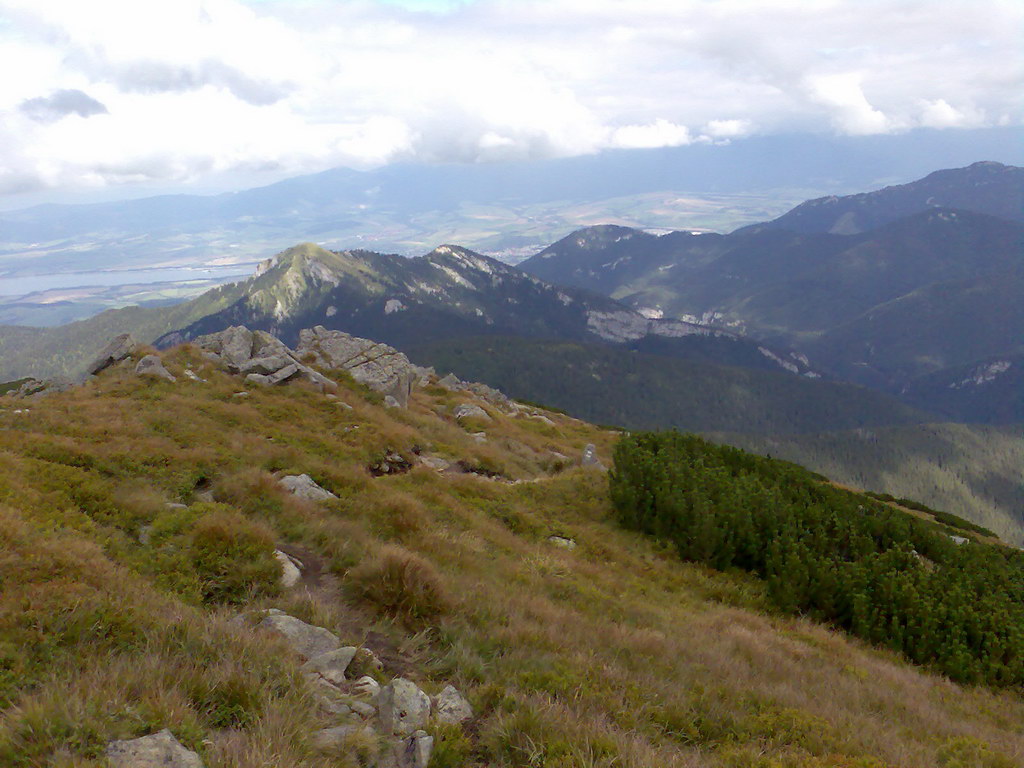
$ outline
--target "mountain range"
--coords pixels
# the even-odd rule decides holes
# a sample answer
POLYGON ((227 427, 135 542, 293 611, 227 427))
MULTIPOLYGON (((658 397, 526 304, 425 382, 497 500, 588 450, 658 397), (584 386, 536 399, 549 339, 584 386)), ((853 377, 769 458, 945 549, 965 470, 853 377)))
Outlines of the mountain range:
POLYGON ((836 377, 896 392, 928 390, 913 383, 917 378, 939 376, 988 359, 1019 354, 1024 338, 1022 262, 1024 227, 1019 221, 1024 171, 992 163, 976 163, 970 167, 935 173, 915 183, 846 198, 811 201, 767 225, 743 228, 729 235, 674 233, 658 236, 622 227, 592 227, 574 233, 522 263, 521 268, 546 280, 602 293, 649 314, 684 319, 796 348, 836 377), (836 234, 836 220, 852 221, 856 217, 857 227, 876 226, 853 234, 836 234), (1016 211, 1016 221, 998 217, 1016 211))
MULTIPOLYGON (((517 267, 460 246, 447 244, 414 258, 359 249, 334 251, 306 242, 262 262, 252 277, 170 306, 128 307, 56 328, 0 327, 0 379, 80 374, 103 340, 123 330, 163 349, 237 324, 270 332, 293 345, 302 329, 317 326, 345 331, 395 346, 414 359, 593 421, 631 429, 663 427, 785 440, 793 454, 831 467, 834 463, 814 435, 957 422, 1014 425, 1024 420, 1021 379, 1024 332, 1021 271, 1024 224, 1008 214, 1007 202, 1021 198, 1022 171, 990 162, 937 173, 910 184, 828 201, 811 201, 772 222, 727 234, 680 232, 658 235, 615 225, 588 227, 558 241, 517 267), (838 220, 856 221, 856 233, 836 233, 838 220)), ((980 475, 966 479, 956 510, 970 517, 973 498, 1006 536, 1006 521, 1022 518, 1013 492, 989 498, 980 475)), ((906 487, 942 506, 909 480, 936 462, 914 441, 887 484, 880 474, 859 475, 873 491, 894 492, 906 487)), ((950 429, 967 454, 978 455, 973 438, 950 429)), ((1005 467, 979 457, 979 466, 992 467, 992 475, 1009 481, 1005 467)))

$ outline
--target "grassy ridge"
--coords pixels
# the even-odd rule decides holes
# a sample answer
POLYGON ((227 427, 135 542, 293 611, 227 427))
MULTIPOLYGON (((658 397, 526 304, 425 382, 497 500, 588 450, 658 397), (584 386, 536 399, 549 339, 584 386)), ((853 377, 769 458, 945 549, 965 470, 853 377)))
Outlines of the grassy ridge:
POLYGON ((212 768, 356 767, 358 756, 320 756, 309 734, 337 722, 316 707, 313 692, 282 645, 233 619, 241 613, 274 606, 336 632, 344 643, 370 646, 386 663, 380 682, 400 673, 433 694, 451 682, 467 695, 477 715, 462 734, 436 729, 439 756, 433 767, 672 768, 1008 767, 1024 762, 1024 703, 1015 695, 950 683, 808 620, 779 616, 763 583, 742 573, 726 574, 679 561, 672 551, 615 525, 604 473, 570 466, 588 442, 607 464, 616 435, 549 411, 550 423, 491 411, 483 444, 450 415, 469 396, 436 388, 416 389, 409 410, 382 408, 375 396, 344 378, 338 396, 351 410, 300 384, 235 397, 242 384, 186 349, 162 356, 178 382, 139 379, 129 364, 70 391, 28 401, 0 400, 0 761, 4 766, 100 768, 104 743, 168 727, 212 768), (232 582, 210 579, 237 558, 261 563, 268 539, 300 557, 308 569, 301 587, 277 593, 259 567, 232 582), (392 451, 414 461, 419 450, 500 476, 443 475, 423 467, 374 478, 368 468, 392 451), (274 478, 279 473, 307 473, 339 498, 314 505, 283 492, 274 478), (388 578, 397 563, 434 587, 415 596, 388 578), (575 540, 573 551, 551 544, 552 534, 575 540), (194 382, 181 375, 186 365, 208 381, 194 382))

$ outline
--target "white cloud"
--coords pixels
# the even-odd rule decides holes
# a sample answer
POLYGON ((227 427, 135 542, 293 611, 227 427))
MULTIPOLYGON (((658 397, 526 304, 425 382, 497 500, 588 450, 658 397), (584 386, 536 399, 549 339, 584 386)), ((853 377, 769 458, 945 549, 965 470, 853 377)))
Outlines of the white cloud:
POLYGON ((848 134, 1019 124, 1024 120, 1024 63, 1016 33, 1024 18, 1024 6, 1013 0, 918 2, 910 0, 724 0, 491 0, 433 5, 434 13, 366 0, 303 3, 226 0, 0 0, 0 71, 19 74, 0 79, 0 193, 43 187, 65 188, 140 182, 185 182, 214 174, 265 167, 292 174, 339 165, 363 167, 401 160, 473 162, 593 153, 607 148, 676 146, 693 142, 726 141, 757 133, 828 129, 848 134))

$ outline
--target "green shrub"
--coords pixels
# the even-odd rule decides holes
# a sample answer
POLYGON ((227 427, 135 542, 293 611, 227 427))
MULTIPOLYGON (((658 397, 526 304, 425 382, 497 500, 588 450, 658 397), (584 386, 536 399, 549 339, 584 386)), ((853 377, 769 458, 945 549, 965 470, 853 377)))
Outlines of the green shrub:
POLYGON ((930 665, 957 681, 1019 687, 1024 678, 1024 553, 976 542, 958 547, 933 524, 858 494, 821 484, 803 468, 676 433, 640 433, 620 440, 615 451, 615 467, 610 476, 611 497, 622 523, 673 544, 682 558, 723 570, 739 568, 762 578, 776 607, 833 623, 873 643, 901 652, 915 663, 930 665))

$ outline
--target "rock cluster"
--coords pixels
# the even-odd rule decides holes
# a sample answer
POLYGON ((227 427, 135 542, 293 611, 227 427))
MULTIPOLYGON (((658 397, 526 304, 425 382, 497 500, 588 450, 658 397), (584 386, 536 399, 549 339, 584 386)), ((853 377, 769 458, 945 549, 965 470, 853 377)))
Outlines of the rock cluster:
POLYGON ((312 733, 312 742, 322 751, 335 752, 348 748, 362 734, 368 742, 377 743, 382 737, 388 745, 375 764, 379 768, 427 768, 433 748, 433 739, 426 730, 431 723, 460 724, 472 718, 474 714, 469 703, 454 686, 448 685, 433 700, 412 681, 398 676, 382 687, 372 676, 360 673, 366 670, 379 673, 384 667, 374 654, 366 648, 344 646, 336 635, 324 628, 311 625, 276 609, 269 609, 257 626, 259 630, 277 634, 303 661, 301 670, 315 687, 322 710, 344 721, 312 733))
POLYGON ((243 326, 233 326, 223 331, 196 338, 193 343, 205 351, 210 359, 226 367, 230 372, 241 374, 251 383, 270 386, 281 384, 296 379, 304 379, 326 390, 337 389, 336 383, 301 362, 296 355, 280 340, 265 331, 251 331, 243 326))
POLYGON ((388 397, 392 397, 398 407, 407 407, 413 384, 424 371, 412 364, 405 355, 389 346, 354 336, 338 330, 328 330, 322 326, 301 330, 296 353, 303 359, 310 360, 315 364, 325 368, 343 369, 349 372, 355 380, 388 397))

